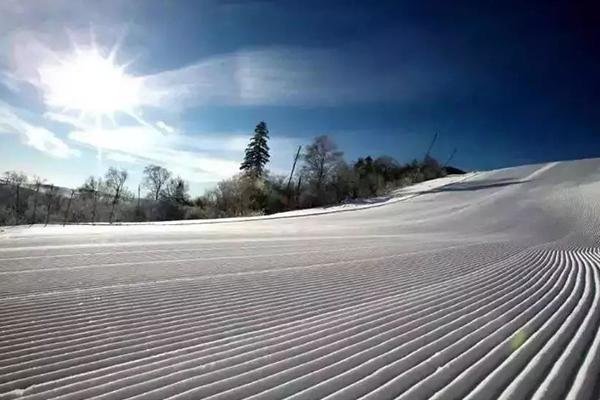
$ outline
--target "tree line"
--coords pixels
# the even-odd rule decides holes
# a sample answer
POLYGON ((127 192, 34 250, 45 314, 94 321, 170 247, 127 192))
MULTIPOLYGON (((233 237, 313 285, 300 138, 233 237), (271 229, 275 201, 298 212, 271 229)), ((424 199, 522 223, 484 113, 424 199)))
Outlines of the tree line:
POLYGON ((15 171, 7 171, 0 181, 0 225, 52 223, 88 223, 132 221, 151 221, 232 217, 268 214, 297 209, 331 205, 362 198, 384 195, 397 188, 426 180, 444 176, 448 169, 427 153, 423 160, 402 164, 388 156, 373 157, 365 156, 348 163, 334 141, 327 135, 318 136, 307 146, 299 147, 290 172, 287 176, 270 173, 267 167, 270 159, 269 131, 266 122, 260 122, 256 127, 247 147, 237 175, 219 182, 215 188, 194 199, 190 196, 187 182, 163 166, 151 164, 144 168, 142 182, 135 192, 126 186, 128 175, 126 170, 110 167, 102 177, 91 176, 77 189, 59 188, 36 176, 30 177, 15 171))

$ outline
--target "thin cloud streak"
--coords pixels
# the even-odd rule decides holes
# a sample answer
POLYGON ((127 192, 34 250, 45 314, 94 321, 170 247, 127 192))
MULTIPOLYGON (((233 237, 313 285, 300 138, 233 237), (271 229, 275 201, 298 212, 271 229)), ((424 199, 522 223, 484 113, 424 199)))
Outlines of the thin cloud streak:
POLYGON ((409 60, 403 65, 382 67, 378 76, 369 75, 369 64, 378 60, 362 61, 354 58, 361 49, 314 49, 292 48, 268 48, 242 51, 212 57, 182 68, 163 72, 143 77, 143 105, 157 107, 184 108, 210 104, 242 106, 249 105, 327 106, 386 100, 405 101, 430 97, 452 82, 451 72, 446 71, 432 73, 422 66, 419 59, 409 60))
POLYGON ((9 106, 4 103, 0 102, 0 133, 11 134, 17 134, 21 139, 22 143, 52 157, 64 159, 79 156, 80 152, 76 149, 71 148, 68 144, 58 137, 52 132, 44 127, 32 124, 21 117, 15 109, 9 106))
MULTIPOLYGON (((165 109, 175 111, 206 105, 257 106, 281 105, 294 106, 330 106, 387 100, 402 101, 426 99, 441 93, 456 80, 458 74, 440 60, 430 60, 421 55, 411 55, 401 65, 391 64, 385 59, 363 60, 360 56, 365 50, 360 46, 337 49, 316 49, 285 47, 246 49, 202 59, 190 65, 149 75, 130 76, 139 86, 139 106, 165 109), (373 64, 382 64, 377 75, 371 73, 373 64), (440 65, 434 71, 430 65, 440 65)), ((32 31, 23 31, 11 37, 11 58, 4 79, 12 88, 18 87, 19 83, 28 83, 44 94, 47 89, 44 84, 45 71, 59 60, 64 59, 72 50, 67 44, 56 50, 32 31)), ((78 34, 82 46, 86 45, 84 36, 78 34)))
MULTIPOLYGON (((370 43, 355 43, 336 48, 272 47, 244 49, 200 59, 189 65, 148 75, 130 75, 131 81, 135 81, 140 94, 136 98, 136 105, 175 112, 204 105, 246 106, 336 106, 348 104, 387 101, 406 102, 427 100, 450 92, 460 96, 460 88, 456 84, 464 79, 464 73, 451 66, 441 57, 402 41, 373 57, 363 57, 378 40, 374 38, 370 43), (406 54, 406 57, 390 57, 385 54, 406 54)), ((13 34, 7 39, 10 55, 8 61, 4 59, 5 78, 14 89, 20 81, 31 84, 44 94, 47 89, 44 84, 44 73, 52 65, 68 56, 73 50, 73 46, 90 46, 88 33, 72 33, 75 43, 55 42, 51 38, 32 31, 23 30, 13 34)))

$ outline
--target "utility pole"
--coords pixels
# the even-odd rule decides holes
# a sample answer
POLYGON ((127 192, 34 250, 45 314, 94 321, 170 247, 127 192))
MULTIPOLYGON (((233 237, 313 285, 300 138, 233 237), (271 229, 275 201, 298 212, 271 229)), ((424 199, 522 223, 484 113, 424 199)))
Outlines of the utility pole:
POLYGON ((300 191, 302 179, 302 175, 300 175, 298 181, 296 192, 296 207, 298 207, 299 201, 300 191))
POLYGON ((433 147, 438 137, 438 133, 436 132, 429 146, 425 155, 424 159, 426 159, 428 158, 433 147))
POLYGON ((289 198, 290 194, 290 190, 291 182, 300 153, 302 147, 301 144, 298 148, 293 164, 289 178, 286 191, 287 191, 288 195, 289 198))
POLYGON ((450 162, 453 158, 457 152, 457 150, 458 149, 454 148, 451 154, 444 164, 443 167, 443 168, 447 167, 450 162))

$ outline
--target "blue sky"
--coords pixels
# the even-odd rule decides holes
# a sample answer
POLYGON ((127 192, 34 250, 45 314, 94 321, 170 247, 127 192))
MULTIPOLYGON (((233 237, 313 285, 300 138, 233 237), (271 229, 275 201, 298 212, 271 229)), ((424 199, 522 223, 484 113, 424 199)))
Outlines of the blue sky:
POLYGON ((10 0, 0 2, 0 170, 18 169, 63 186, 77 186, 90 174, 101 174, 112 164, 131 171, 130 188, 138 185, 144 164, 160 163, 189 181, 194 195, 237 172, 246 142, 258 120, 266 120, 271 131, 272 171, 284 174, 289 169, 295 149, 321 133, 333 136, 349 161, 361 155, 390 155, 403 162, 422 156, 434 132, 440 135, 432 154, 444 160, 456 146, 458 152, 453 164, 466 169, 485 169, 552 160, 600 156, 600 78, 597 71, 600 59, 597 9, 572 2, 501 2, 227 1, 51 1, 29 2, 10 0), (77 73, 77 66, 89 60, 95 76, 106 77, 107 82, 77 73), (121 72, 94 69, 107 60, 121 72))

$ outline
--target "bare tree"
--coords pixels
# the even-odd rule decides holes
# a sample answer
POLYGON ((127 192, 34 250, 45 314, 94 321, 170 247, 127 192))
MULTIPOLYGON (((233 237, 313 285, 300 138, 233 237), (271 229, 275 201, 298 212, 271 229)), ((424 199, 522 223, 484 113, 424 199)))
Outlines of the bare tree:
POLYGON ((160 196, 162 191, 172 175, 170 171, 158 165, 150 164, 143 169, 144 176, 142 186, 148 190, 150 195, 157 201, 160 196))
POLYGON ((165 198, 180 205, 185 205, 190 203, 189 188, 188 184, 179 176, 176 177, 169 180, 165 186, 163 193, 164 198, 165 198))
POLYGON ((79 189, 79 191, 83 196, 83 198, 91 200, 92 204, 91 221, 93 225, 96 219, 97 203, 101 188, 103 184, 102 179, 90 176, 79 189))
POLYGON ((302 175, 308 178, 310 184, 314 185, 318 196, 320 196, 322 191, 323 185, 330 175, 330 173, 342 159, 343 152, 337 151, 337 146, 327 135, 317 136, 311 145, 307 146, 303 156, 304 164, 302 170, 302 175))
POLYGON ((16 218, 16 223, 18 224, 21 218, 21 209, 20 205, 21 201, 20 196, 20 190, 23 185, 27 182, 27 175, 21 172, 13 171, 6 171, 4 175, 5 175, 5 181, 6 183, 15 187, 15 197, 14 210, 16 218))
POLYGON ((109 223, 112 223, 115 207, 119 201, 119 200, 124 188, 124 184, 128 176, 127 170, 119 170, 111 166, 105 175, 105 183, 106 187, 110 192, 113 196, 112 204, 109 219, 109 223))

